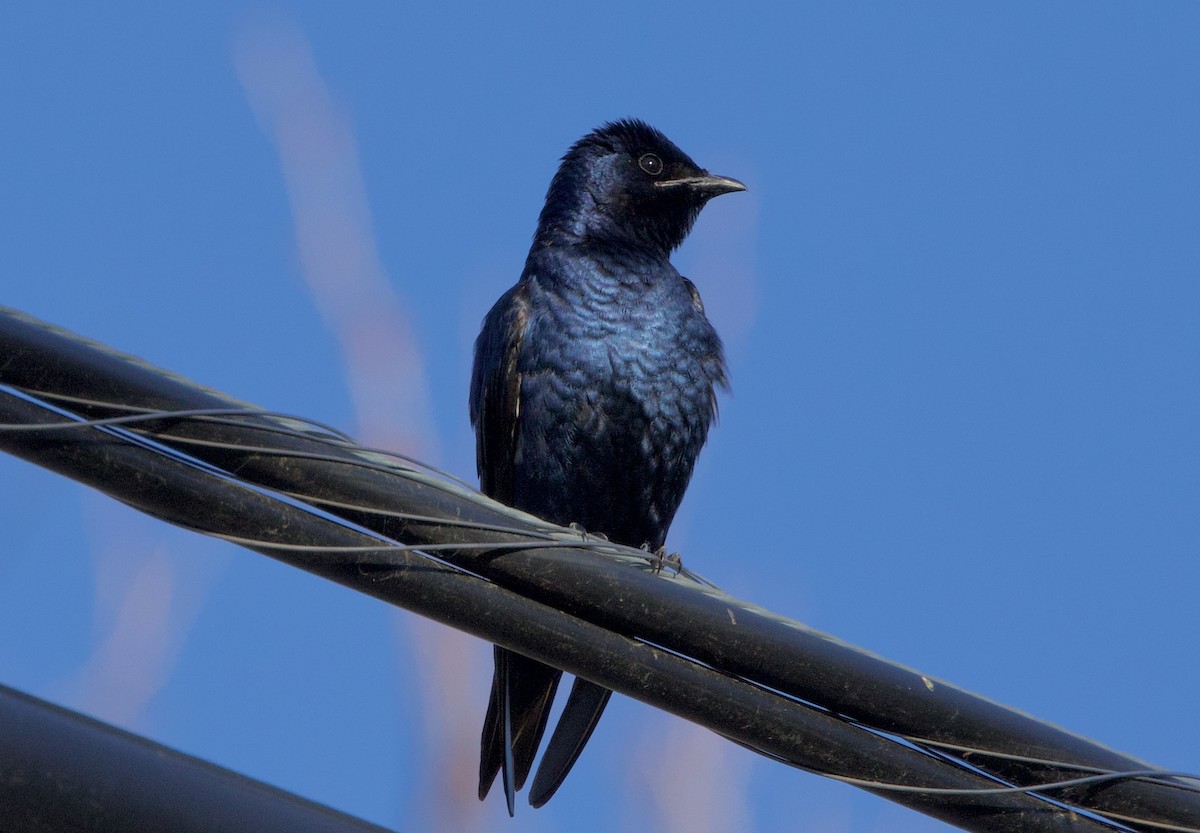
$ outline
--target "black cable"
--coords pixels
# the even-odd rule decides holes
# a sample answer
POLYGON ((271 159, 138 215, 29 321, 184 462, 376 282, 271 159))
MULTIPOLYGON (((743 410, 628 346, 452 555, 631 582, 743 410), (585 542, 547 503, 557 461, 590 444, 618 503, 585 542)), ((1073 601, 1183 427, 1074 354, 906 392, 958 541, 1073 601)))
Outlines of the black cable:
POLYGON ((344 524, 367 538, 261 541, 261 529, 209 508, 223 503, 142 509, 195 529, 202 513, 211 533, 239 536, 268 554, 437 618, 450 615, 436 606, 395 597, 396 577, 448 570, 534 606, 510 621, 505 632, 460 622, 459 627, 686 716, 765 754, 814 771, 860 779, 882 795, 894 785, 972 791, 973 795, 894 794, 889 797, 971 829, 1057 829, 1005 826, 1015 817, 1027 824, 1073 823, 1111 828, 1111 822, 1072 814, 1055 805, 1064 802, 1110 818, 1127 817, 1133 829, 1200 829, 1200 797, 1177 781, 1122 780, 1058 787, 1051 799, 1024 793, 1042 783, 1071 780, 1081 771, 1119 772, 1149 769, 1144 763, 755 607, 688 578, 657 574, 664 561, 647 553, 591 540, 501 506, 417 466, 401 465, 323 432, 309 430, 22 316, 0 310, 0 355, 11 357, 0 369, 0 383, 74 398, 72 409, 82 420, 127 416, 130 410, 245 409, 239 417, 173 419, 156 432, 151 425, 79 429, 32 435, 0 431, 0 444, 22 456, 56 446, 76 448, 56 469, 139 506, 126 492, 132 473, 94 478, 79 461, 91 443, 110 455, 121 452, 116 434, 165 458, 168 449, 209 477, 237 471, 225 486, 289 500, 288 511, 317 506, 324 521, 344 524), (774 718, 770 708, 731 731, 730 716, 706 710, 726 684, 742 696, 782 710, 774 718), (351 553, 283 551, 278 545, 387 546, 380 538, 399 543, 384 558, 351 553), (586 625, 594 643, 573 644, 561 634, 586 625), (672 670, 660 680, 656 667, 631 665, 651 659, 672 670), (619 678, 633 666, 646 675, 641 683, 619 678), (986 797, 978 791, 998 788, 1024 792, 986 797), (616 639, 607 655, 599 649, 603 634, 616 639), (854 752, 870 748, 879 760, 854 752), (998 810, 1001 799, 1019 802, 998 810), (893 770, 901 758, 910 769, 893 770))

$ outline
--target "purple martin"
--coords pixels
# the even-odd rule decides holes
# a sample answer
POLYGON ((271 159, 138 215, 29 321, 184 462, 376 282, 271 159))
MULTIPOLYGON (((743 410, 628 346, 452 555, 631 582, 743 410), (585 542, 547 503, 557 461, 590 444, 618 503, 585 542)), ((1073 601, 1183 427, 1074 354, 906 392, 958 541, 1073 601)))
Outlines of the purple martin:
MULTIPOLYGON (((477 465, 483 491, 492 498, 561 525, 573 524, 618 543, 660 551, 716 412, 715 390, 727 386, 722 344, 705 314, 697 288, 670 263, 670 254, 683 242, 703 206, 714 196, 746 189, 738 180, 709 174, 660 132, 637 119, 607 123, 570 147, 552 180, 521 278, 489 311, 476 342, 469 410, 477 441, 477 465)), ((482 800, 501 771, 510 814, 533 764, 562 671, 496 646, 494 680, 482 735, 479 796, 482 800)), ((529 803, 541 807, 560 786, 592 732, 612 692, 577 678, 530 789, 529 803)))

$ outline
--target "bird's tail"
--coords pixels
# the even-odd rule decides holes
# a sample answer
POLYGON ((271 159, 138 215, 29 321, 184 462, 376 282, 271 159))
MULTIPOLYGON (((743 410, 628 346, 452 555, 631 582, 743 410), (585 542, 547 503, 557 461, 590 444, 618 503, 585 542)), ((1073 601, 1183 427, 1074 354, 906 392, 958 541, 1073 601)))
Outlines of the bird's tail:
POLYGON ((550 709, 562 672, 536 661, 496 646, 495 651, 495 673, 481 740, 479 799, 484 800, 498 773, 502 772, 509 814, 514 815, 516 791, 521 789, 529 773, 548 720, 550 709))

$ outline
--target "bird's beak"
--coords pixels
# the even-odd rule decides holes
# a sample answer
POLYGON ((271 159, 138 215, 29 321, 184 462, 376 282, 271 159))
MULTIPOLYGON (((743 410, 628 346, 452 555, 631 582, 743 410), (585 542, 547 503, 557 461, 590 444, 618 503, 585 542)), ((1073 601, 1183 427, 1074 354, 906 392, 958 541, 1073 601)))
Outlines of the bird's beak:
POLYGON ((731 178, 707 174, 699 176, 684 177, 676 179, 659 181, 654 184, 658 187, 664 188, 687 187, 705 198, 711 198, 722 194, 746 190, 746 186, 739 181, 731 178))

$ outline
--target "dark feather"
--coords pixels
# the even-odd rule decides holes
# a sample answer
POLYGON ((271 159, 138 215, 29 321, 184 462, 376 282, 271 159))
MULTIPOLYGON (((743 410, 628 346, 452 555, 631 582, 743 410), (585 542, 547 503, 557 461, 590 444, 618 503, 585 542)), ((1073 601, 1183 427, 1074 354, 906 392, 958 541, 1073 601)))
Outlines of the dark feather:
POLYGON ((566 705, 544 754, 529 795, 529 802, 534 808, 543 806, 557 790, 567 775, 585 746, 600 718, 613 692, 583 679, 576 679, 566 705))
POLYGON ((469 405, 471 422, 477 432, 476 456, 482 491, 494 499, 513 506, 513 474, 520 401, 521 376, 516 365, 528 323, 528 286, 518 283, 501 297, 485 321, 484 327, 476 341, 469 405))

